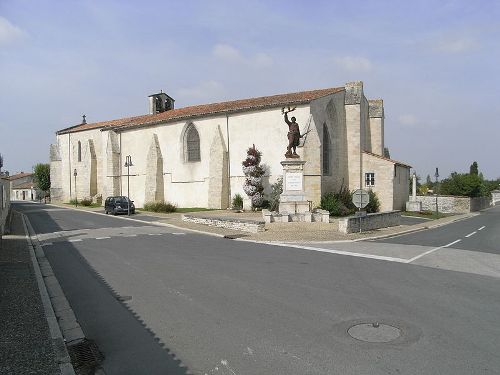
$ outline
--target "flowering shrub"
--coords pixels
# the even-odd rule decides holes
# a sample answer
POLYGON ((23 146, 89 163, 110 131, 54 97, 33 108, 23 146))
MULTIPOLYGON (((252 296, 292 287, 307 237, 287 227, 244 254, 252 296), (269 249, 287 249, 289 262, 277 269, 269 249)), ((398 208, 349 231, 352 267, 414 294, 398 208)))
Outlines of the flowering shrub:
POLYGON ((262 176, 265 173, 263 169, 260 165, 261 157, 261 152, 256 149, 254 145, 247 150, 247 157, 242 163, 242 170, 246 177, 243 187, 244 192, 248 195, 251 200, 252 206, 254 208, 262 206, 264 199, 263 193, 262 176))

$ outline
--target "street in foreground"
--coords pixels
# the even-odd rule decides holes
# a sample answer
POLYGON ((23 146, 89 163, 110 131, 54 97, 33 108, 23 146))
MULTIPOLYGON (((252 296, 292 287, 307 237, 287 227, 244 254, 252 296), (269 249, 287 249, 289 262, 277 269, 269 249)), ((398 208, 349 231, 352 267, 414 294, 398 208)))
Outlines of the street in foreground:
POLYGON ((500 208, 491 209, 474 218, 429 231, 372 242, 309 245, 303 248, 230 240, 137 221, 41 205, 16 205, 15 209, 24 211, 36 231, 54 271, 87 337, 95 341, 105 356, 102 366, 106 374, 165 373, 160 364, 167 354, 153 338, 169 349, 192 374, 500 374, 500 327, 498 320, 500 301, 498 234, 500 230, 500 208))

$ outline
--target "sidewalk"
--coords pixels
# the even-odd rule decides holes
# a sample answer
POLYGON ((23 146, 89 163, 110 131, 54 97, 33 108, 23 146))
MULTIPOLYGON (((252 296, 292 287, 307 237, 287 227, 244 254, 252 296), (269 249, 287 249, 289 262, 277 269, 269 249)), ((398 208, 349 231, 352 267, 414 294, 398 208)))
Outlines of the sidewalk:
POLYGON ((55 342, 52 338, 41 297, 30 250, 26 241, 22 219, 20 213, 12 212, 11 235, 4 235, 0 248, 0 374, 61 374, 60 357, 57 347, 62 343, 55 342))
MULTIPOLYGON (((303 222, 275 223, 265 224, 265 232, 251 233, 182 221, 182 213, 170 213, 166 214, 141 211, 138 210, 136 215, 132 215, 130 218, 141 221, 140 216, 146 215, 161 223, 172 225, 176 227, 188 229, 221 236, 226 236, 264 242, 285 242, 296 243, 346 241, 353 241, 390 236, 436 227, 477 215, 478 213, 455 215, 435 220, 426 220, 420 223, 411 225, 402 225, 358 233, 345 234, 338 231, 338 223, 335 219, 329 223, 307 223, 303 222)), ((263 221, 262 212, 235 212, 231 210, 214 210, 210 211, 190 212, 189 214, 194 216, 239 219, 263 221)), ((104 213, 103 207, 94 208, 79 207, 77 209, 104 213)), ((71 206, 60 204, 51 204, 60 207, 72 208, 71 206)))

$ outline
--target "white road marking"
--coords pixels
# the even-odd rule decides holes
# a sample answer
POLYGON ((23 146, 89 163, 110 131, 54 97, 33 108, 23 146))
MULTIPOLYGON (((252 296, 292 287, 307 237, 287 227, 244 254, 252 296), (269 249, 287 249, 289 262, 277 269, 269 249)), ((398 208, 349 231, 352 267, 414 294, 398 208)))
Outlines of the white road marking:
POLYGON ((70 239, 69 242, 80 242, 83 240, 81 239, 70 239))
POLYGON ((160 236, 163 234, 159 233, 151 233, 147 235, 151 236, 160 236))
POLYGON ((452 242, 446 245, 434 248, 419 255, 412 258, 407 261, 407 263, 410 263, 422 257, 430 254, 440 249, 449 247, 461 241, 461 239, 459 239, 457 240, 452 242))
POLYGON ((95 238, 96 240, 109 239, 112 237, 106 236, 102 237, 99 237, 95 238))
POLYGON ((251 240, 239 239, 235 239, 241 241, 262 243, 273 246, 278 246, 295 248, 315 251, 335 254, 374 259, 381 260, 403 263, 407 263, 409 261, 406 259, 393 257, 381 256, 369 254, 358 253, 346 251, 320 248, 307 246, 297 245, 292 244, 288 243, 264 242, 259 242, 251 240))
POLYGON ((173 235, 185 235, 185 233, 177 232, 173 233, 171 234, 173 235))
POLYGON ((468 238, 477 233, 475 230, 474 232, 470 233, 464 237, 468 238))
POLYGON ((137 237, 137 234, 132 234, 130 235, 125 235, 122 237, 137 237))
POLYGON ((479 228, 478 231, 480 231, 486 227, 484 226, 483 226, 479 228))

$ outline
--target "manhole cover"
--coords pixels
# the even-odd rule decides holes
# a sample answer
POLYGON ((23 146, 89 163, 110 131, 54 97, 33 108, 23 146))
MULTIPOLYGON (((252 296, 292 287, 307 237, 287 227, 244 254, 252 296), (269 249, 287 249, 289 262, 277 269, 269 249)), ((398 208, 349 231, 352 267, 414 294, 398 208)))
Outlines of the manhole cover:
POLYGON ((376 323, 364 323, 355 325, 348 329, 348 334, 355 339, 367 342, 380 343, 384 343, 392 341, 400 337, 401 333, 401 329, 388 325, 375 322, 376 323))

